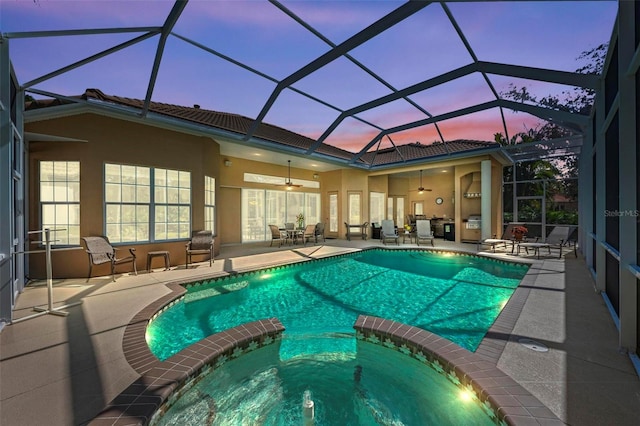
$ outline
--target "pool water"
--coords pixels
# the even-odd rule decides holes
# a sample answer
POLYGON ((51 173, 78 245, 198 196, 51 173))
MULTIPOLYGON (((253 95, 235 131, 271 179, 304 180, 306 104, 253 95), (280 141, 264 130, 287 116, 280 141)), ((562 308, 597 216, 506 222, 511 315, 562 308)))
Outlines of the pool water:
POLYGON ((260 425, 269 426, 314 425, 374 426, 385 425, 470 425, 479 426, 496 424, 482 405, 470 398, 443 375, 418 361, 399 352, 366 342, 358 342, 357 357, 328 353, 283 361, 279 359, 277 344, 244 355, 213 370, 186 392, 155 422, 153 426, 184 425, 213 425, 217 426, 260 425), (302 406, 304 392, 309 390, 314 406, 314 422, 305 422, 302 406))
POLYGON ((353 325, 359 314, 376 316, 412 325, 432 332, 450 340, 469 350, 474 351, 526 273, 529 266, 469 255, 458 255, 416 250, 364 250, 356 254, 308 262, 271 270, 227 278, 191 288, 183 300, 168 309, 151 322, 147 330, 147 341, 151 350, 160 360, 164 360, 190 345, 214 333, 254 320, 277 317, 284 326, 286 338, 282 346, 282 360, 302 354, 355 350, 355 338, 345 347, 342 339, 332 339, 332 335, 354 335, 353 325), (307 336, 322 336, 316 340, 318 348, 314 348, 307 336))

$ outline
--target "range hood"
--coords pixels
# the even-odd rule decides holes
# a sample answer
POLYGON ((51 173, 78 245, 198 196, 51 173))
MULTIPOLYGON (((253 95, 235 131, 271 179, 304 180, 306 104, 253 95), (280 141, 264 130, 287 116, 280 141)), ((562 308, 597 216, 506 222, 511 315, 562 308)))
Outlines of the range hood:
POLYGON ((472 175, 472 180, 469 186, 463 194, 463 198, 481 198, 481 176, 480 172, 474 172, 472 175))

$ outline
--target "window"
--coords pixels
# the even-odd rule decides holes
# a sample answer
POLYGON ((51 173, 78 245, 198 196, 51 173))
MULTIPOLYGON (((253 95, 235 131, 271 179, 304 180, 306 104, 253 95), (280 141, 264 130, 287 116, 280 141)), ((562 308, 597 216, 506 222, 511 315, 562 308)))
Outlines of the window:
POLYGON ((297 223, 296 218, 301 212, 304 216, 304 224, 314 224, 320 221, 320 194, 282 191, 247 189, 242 189, 242 210, 241 214, 242 222, 242 242, 263 241, 272 237, 268 225, 276 225, 283 228, 286 222, 297 223))
POLYGON ((80 163, 76 161, 40 161, 40 190, 41 220, 42 228, 56 229, 60 230, 52 234, 53 245, 80 245, 80 163))
POLYGON ((334 233, 338 232, 338 193, 334 192, 329 193, 329 232, 334 233))
POLYGON ((403 197, 400 197, 396 198, 396 210, 395 208, 396 216, 396 224, 398 224, 398 226, 404 226, 406 217, 405 214, 404 203, 405 199, 403 197))
POLYGON ((404 197, 390 196, 387 200, 388 205, 387 208, 387 219, 394 220, 395 224, 399 227, 404 226, 406 218, 405 213, 404 203, 405 201, 404 197))
POLYGON ((154 240, 170 240, 190 237, 191 201, 190 197, 191 193, 191 176, 190 172, 163 169, 155 169, 154 173, 155 217, 155 231, 154 240))
POLYGON ((244 181, 252 183, 268 184, 281 185, 290 180, 292 183, 302 185, 306 188, 312 188, 316 189, 320 188, 320 182, 314 180, 312 181, 301 179, 297 179, 291 178, 291 179, 287 176, 272 176, 259 174, 249 173, 244 173, 244 181))
POLYGON ((265 222, 265 197, 266 195, 264 190, 242 189, 242 209, 241 213, 242 223, 242 241, 265 241, 267 229, 265 222))
POLYGON ((385 194, 378 192, 370 192, 370 222, 373 223, 380 224, 385 217, 385 194))
POLYGON ((150 177, 151 169, 146 167, 110 164, 105 164, 105 215, 106 235, 112 243, 144 241, 150 241, 150 229, 151 181, 150 177))
POLYGON ((191 201, 191 179, 190 172, 135 166, 112 164, 105 164, 105 233, 112 243, 170 240, 175 239, 190 238, 191 201))
POLYGON ((215 178, 205 176, 204 211, 204 230, 211 230, 215 236, 215 178))
POLYGON ((348 195, 348 223, 353 225, 362 223, 361 206, 361 193, 349 192, 348 195))

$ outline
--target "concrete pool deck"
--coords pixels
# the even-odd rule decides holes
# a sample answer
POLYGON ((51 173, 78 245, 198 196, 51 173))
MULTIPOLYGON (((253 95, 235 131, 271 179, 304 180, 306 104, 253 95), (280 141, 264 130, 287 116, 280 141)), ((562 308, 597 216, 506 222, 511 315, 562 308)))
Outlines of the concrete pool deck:
MULTIPOLYGON (((165 283, 178 280, 191 280, 336 254, 373 246, 382 246, 379 241, 345 240, 328 240, 319 245, 271 247, 263 244, 223 247, 211 269, 206 261, 189 270, 175 265, 170 271, 142 272, 137 276, 120 275, 114 283, 108 276, 93 278, 87 283, 84 279, 54 280, 55 306, 81 301, 81 305, 70 307, 68 317, 46 315, 7 326, 0 333, 0 425, 75 425, 87 423, 116 396, 139 376, 126 360, 122 348, 124 329, 135 314, 155 300, 169 293, 165 283)), ((515 256, 498 252, 494 256, 529 260, 533 265, 524 284, 526 292, 521 304, 508 312, 513 330, 493 331, 486 338, 487 357, 495 360, 497 366, 546 405, 561 420, 570 425, 635 425, 640 417, 640 381, 628 356, 618 352, 617 331, 601 296, 594 292, 592 279, 581 258, 575 259, 572 252, 559 261, 556 254, 536 260, 533 255, 515 256), (525 337, 547 347, 548 352, 537 352, 520 343, 525 337)), ((45 282, 37 281, 30 284, 19 297, 15 312, 16 319, 32 315, 32 307, 46 305, 47 291, 45 282)), ((437 240, 436 247, 475 252, 475 244, 458 244, 437 240)), ((400 248, 417 247, 411 244, 402 244, 400 248)))

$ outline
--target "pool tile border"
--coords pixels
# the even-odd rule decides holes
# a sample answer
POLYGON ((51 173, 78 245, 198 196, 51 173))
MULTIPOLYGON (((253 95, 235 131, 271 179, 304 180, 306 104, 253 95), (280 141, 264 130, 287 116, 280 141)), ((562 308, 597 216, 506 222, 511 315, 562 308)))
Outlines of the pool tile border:
MULTIPOLYGON (((88 424, 92 426, 148 425, 152 420, 154 415, 162 412, 163 408, 169 406, 185 391, 198 381, 209 370, 224 363, 231 358, 236 358, 244 353, 279 341, 284 328, 278 318, 269 318, 248 323, 211 335, 204 339, 191 345, 163 362, 154 357, 148 349, 144 352, 138 343, 131 345, 139 356, 128 355, 136 362, 136 368, 144 370, 140 377, 119 395, 97 416, 88 424), (152 356, 154 361, 149 360, 148 355, 152 356)), ((140 334, 142 322, 134 317, 131 327, 127 327, 130 336, 125 335, 129 342, 135 339, 135 335, 140 334)), ((170 294, 156 301, 159 304, 173 301, 179 294, 170 294)), ((149 318, 143 323, 145 330, 149 318)), ((143 336, 142 341, 146 347, 146 342, 143 336)), ((146 307, 143 311, 149 313, 146 307)), ((157 310, 150 315, 156 315, 157 310)))
POLYGON ((516 426, 537 425, 565 425, 546 406, 509 376, 497 368, 494 363, 457 345, 450 341, 425 330, 394 321, 372 316, 360 315, 354 325, 360 340, 396 349, 430 366, 448 377, 450 381, 473 394, 480 402, 483 408, 497 423, 516 426))

